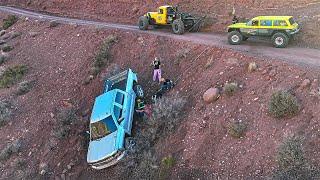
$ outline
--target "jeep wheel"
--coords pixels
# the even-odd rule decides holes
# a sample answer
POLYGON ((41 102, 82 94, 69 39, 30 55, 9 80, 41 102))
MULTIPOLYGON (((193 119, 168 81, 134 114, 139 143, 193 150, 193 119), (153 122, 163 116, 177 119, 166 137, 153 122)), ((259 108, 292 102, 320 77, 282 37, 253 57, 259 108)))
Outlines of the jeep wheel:
POLYGON ((174 20, 172 26, 173 32, 176 34, 184 34, 185 30, 184 24, 182 20, 178 19, 176 20, 174 20))
POLYGON ((144 96, 144 92, 142 86, 137 84, 138 85, 134 85, 134 89, 133 87, 135 94, 136 92, 136 96, 139 98, 143 98, 144 96))
POLYGON ((237 31, 231 31, 233 32, 229 32, 228 37, 228 42, 232 45, 239 45, 243 39, 243 37, 241 33, 237 31))
POLYGON ((139 29, 142 30, 147 30, 149 25, 149 21, 147 17, 145 16, 141 16, 139 19, 139 29))
POLYGON ((272 41, 274 46, 277 48, 284 48, 288 45, 289 39, 289 38, 286 34, 282 33, 275 33, 272 37, 272 41))

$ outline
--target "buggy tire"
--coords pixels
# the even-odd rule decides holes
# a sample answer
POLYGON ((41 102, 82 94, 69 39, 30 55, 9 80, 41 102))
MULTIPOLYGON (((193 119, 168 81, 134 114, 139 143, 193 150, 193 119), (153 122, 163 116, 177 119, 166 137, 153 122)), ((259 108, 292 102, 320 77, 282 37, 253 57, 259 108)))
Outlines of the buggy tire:
POLYGON ((181 19, 177 19, 173 21, 172 25, 172 29, 175 34, 180 34, 180 35, 185 33, 185 29, 183 21, 181 19))
POLYGON ((133 89, 135 93, 137 98, 143 98, 144 96, 144 92, 142 86, 138 84, 134 85, 133 89))
POLYGON ((139 25, 139 29, 142 30, 147 30, 149 25, 149 19, 145 16, 141 16, 139 19, 139 23, 138 21, 139 25))
POLYGON ((233 45, 237 45, 241 44, 241 42, 243 39, 243 35, 238 31, 232 31, 228 33, 228 40, 229 44, 233 45))
POLYGON ((276 33, 272 36, 272 40, 274 47, 279 48, 284 48, 288 45, 289 41, 289 38, 285 33, 279 32, 277 33, 276 33))

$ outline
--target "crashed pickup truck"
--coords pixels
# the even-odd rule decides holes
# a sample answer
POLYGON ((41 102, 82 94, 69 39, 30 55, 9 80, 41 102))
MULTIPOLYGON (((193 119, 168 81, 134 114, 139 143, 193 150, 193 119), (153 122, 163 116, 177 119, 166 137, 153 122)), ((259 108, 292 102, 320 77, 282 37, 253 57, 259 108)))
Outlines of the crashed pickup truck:
POLYGON ((137 85, 137 74, 130 69, 129 69, 110 78, 105 81, 104 91, 102 95, 96 97, 91 116, 89 128, 90 139, 87 156, 87 161, 90 166, 95 169, 103 169, 114 165, 124 157, 126 153, 125 148, 126 145, 125 140, 126 136, 131 136, 131 132, 133 120, 133 116, 135 109, 135 101, 136 97, 143 96, 143 91, 140 85, 137 85))

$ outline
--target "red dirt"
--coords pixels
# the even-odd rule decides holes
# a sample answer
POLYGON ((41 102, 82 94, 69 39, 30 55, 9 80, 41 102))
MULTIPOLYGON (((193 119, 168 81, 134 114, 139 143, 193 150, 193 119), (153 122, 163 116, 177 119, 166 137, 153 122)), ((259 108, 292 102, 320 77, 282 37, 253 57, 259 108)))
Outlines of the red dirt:
MULTIPOLYGON (((118 64, 122 69, 131 68, 138 72, 142 83, 149 94, 157 87, 151 81, 151 70, 148 65, 155 56, 161 57, 165 65, 163 69, 164 76, 176 80, 180 74, 189 67, 193 67, 183 74, 181 80, 174 89, 188 98, 188 103, 183 120, 175 132, 168 137, 164 137, 156 143, 157 156, 162 157, 173 155, 177 160, 171 175, 171 179, 208 178, 207 174, 224 179, 256 179, 268 177, 276 167, 275 154, 277 146, 287 137, 293 134, 306 137, 305 150, 311 163, 319 166, 319 128, 320 106, 319 101, 320 95, 311 95, 310 91, 320 87, 318 82, 306 89, 299 89, 300 85, 305 78, 312 80, 320 78, 319 70, 287 64, 281 61, 255 58, 225 49, 209 47, 207 52, 196 61, 191 62, 207 47, 182 41, 176 41, 163 37, 148 35, 137 35, 131 32, 113 31, 77 26, 58 25, 54 28, 48 28, 49 24, 44 22, 26 21, 21 20, 8 30, 22 31, 22 36, 8 42, 15 48, 10 54, 10 61, 4 63, 6 67, 16 64, 25 64, 29 66, 30 70, 24 80, 36 80, 36 85, 28 94, 17 97, 11 96, 17 86, 0 90, 1 98, 12 99, 16 108, 10 124, 0 129, 0 150, 5 147, 6 143, 19 138, 23 139, 23 148, 21 153, 14 155, 0 165, 0 179, 12 179, 17 169, 11 163, 14 159, 21 158, 27 160, 28 170, 32 177, 40 177, 38 167, 41 162, 48 163, 50 169, 47 178, 52 179, 63 174, 74 179, 103 179, 110 177, 121 179, 120 171, 122 167, 118 166, 100 171, 94 171, 86 165, 86 148, 83 147, 84 139, 82 132, 86 131, 88 121, 86 112, 91 108, 95 96, 101 92, 103 83, 101 78, 97 78, 88 85, 83 85, 84 81, 88 76, 94 57, 102 40, 111 34, 115 34, 119 37, 119 41, 112 49, 112 55, 113 63, 118 64), (298 98, 301 105, 300 114, 290 119, 278 120, 269 116, 267 112, 268 104, 271 94, 278 89, 290 89, 298 98), (56 116, 58 111, 71 103, 78 111, 79 121, 72 125, 72 132, 70 138, 60 141, 51 135, 58 122, 56 116), (235 81, 244 86, 232 97, 222 96, 217 102, 210 104, 205 104, 202 99, 203 94, 209 87, 220 87, 227 81, 235 81), (249 125, 249 129, 245 137, 239 140, 227 136, 227 124, 237 120, 243 120, 249 125), (191 49, 186 58, 177 63, 177 49, 191 49), (257 72, 248 73, 246 69, 247 64, 254 61, 260 66, 257 72), (213 58, 213 65, 209 68, 205 68, 209 58, 213 58), (28 32, 40 32, 37 36, 31 37, 28 32), (75 165, 68 171, 67 166, 72 161, 75 165), (54 146, 53 150, 49 150, 49 143, 54 146)), ((109 66, 105 71, 110 71, 113 66, 109 66)), ((1 20, 6 15, 0 14, 1 20)))

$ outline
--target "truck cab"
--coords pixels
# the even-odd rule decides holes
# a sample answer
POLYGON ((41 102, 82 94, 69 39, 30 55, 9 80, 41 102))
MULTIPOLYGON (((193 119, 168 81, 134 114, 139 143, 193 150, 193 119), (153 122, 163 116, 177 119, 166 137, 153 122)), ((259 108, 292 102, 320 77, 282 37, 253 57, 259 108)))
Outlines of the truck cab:
POLYGON ((125 156, 125 137, 130 136, 132 127, 134 110, 135 105, 136 93, 134 90, 135 83, 137 82, 137 75, 130 69, 105 80, 105 84, 103 94, 99 95, 95 100, 92 111, 89 128, 90 138, 89 146, 87 156, 87 161, 90 166, 95 169, 101 169, 109 167, 116 164, 119 161, 125 156))

